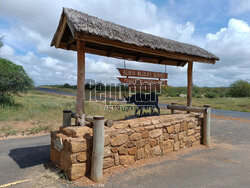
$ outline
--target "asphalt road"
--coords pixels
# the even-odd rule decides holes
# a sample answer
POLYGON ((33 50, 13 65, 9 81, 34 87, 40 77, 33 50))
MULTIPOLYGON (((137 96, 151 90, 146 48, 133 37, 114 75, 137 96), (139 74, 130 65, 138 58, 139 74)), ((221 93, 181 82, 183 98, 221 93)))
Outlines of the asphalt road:
MULTIPOLYGON (((121 173, 117 173, 100 186, 110 188, 116 187, 123 188, 121 187, 150 188, 155 187, 159 188, 172 187, 228 187, 249 187, 250 183, 250 122, 246 122, 223 119, 213 118, 211 122, 211 127, 212 145, 210 148, 200 147, 187 152, 177 152, 175 158, 167 158, 164 161, 138 168, 128 169, 121 173)), ((0 187, 4 184, 30 178, 32 179, 40 174, 49 171, 43 164, 49 161, 49 136, 41 136, 33 138, 24 138, 8 140, 0 140, 0 187)), ((18 184, 13 187, 34 187, 30 181, 25 183, 18 184)), ((58 187, 66 187, 70 185, 58 185, 58 187)))
MULTIPOLYGON (((222 116, 227 117, 235 118, 246 119, 250 120, 250 113, 246 112, 233 111, 225 110, 216 109, 212 109, 212 115, 222 116)), ((76 96, 76 95, 72 93, 66 92, 57 91, 52 89, 46 88, 38 88, 40 87, 36 88, 40 91, 56 94, 72 96, 76 96)), ((167 108, 167 104, 159 104, 160 108, 167 108)), ((109 99, 110 98, 106 99, 109 100, 109 99)))
POLYGON ((43 163, 44 164, 50 161, 49 149, 50 139, 50 135, 45 135, 47 136, 33 137, 22 138, 14 139, 0 140, 0 185, 1 185, 20 180, 27 179, 32 173, 36 171, 45 170, 43 163))

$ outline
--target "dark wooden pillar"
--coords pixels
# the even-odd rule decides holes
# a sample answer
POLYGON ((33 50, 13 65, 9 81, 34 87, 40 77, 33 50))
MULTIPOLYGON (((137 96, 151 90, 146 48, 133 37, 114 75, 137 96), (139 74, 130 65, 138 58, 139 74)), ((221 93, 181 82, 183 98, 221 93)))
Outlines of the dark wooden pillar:
POLYGON ((193 62, 188 62, 187 77, 188 86, 187 87, 187 106, 191 106, 192 104, 192 94, 193 78, 193 62))
POLYGON ((77 113, 76 124, 79 125, 85 125, 85 114, 84 110, 85 94, 85 42, 83 41, 77 40, 77 89, 76 108, 76 115, 77 113))

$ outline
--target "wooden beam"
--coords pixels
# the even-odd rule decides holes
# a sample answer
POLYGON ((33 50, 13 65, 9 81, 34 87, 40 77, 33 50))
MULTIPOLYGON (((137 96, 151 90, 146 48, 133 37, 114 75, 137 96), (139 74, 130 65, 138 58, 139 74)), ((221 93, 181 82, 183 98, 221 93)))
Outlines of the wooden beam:
POLYGON ((107 52, 107 57, 110 57, 113 49, 111 46, 110 48, 107 52))
MULTIPOLYGON (((124 54, 113 51, 110 53, 110 57, 118 58, 123 59, 129 60, 138 61, 138 56, 134 55, 124 54)), ((85 52, 87 53, 99 55, 103 56, 107 56, 108 55, 108 51, 104 50, 89 48, 90 47, 85 47, 85 52)), ((183 66, 187 63, 185 61, 181 62, 170 60, 165 60, 167 59, 161 61, 162 66, 163 65, 178 66, 183 66)), ((143 54, 140 54, 139 59, 140 62, 152 63, 157 64, 159 63, 159 59, 156 58, 144 57, 143 58, 143 54)), ((68 46, 67 43, 63 43, 61 41, 60 45, 60 48, 68 50, 78 51, 77 50, 76 46, 72 44, 73 45, 68 46)))
POLYGON ((75 38, 79 40, 82 40, 102 45, 117 47, 117 48, 129 50, 136 52, 140 52, 141 53, 154 55, 158 56, 162 56, 168 58, 179 59, 177 60, 192 61, 203 62, 208 63, 215 64, 215 59, 210 59, 197 56, 190 55, 178 53, 174 53, 168 52, 161 50, 153 49, 146 47, 140 47, 130 44, 123 43, 119 41, 112 40, 103 38, 104 37, 90 35, 82 33, 75 33, 75 38))
POLYGON ((67 19, 65 15, 64 15, 62 19, 62 24, 60 24, 60 28, 59 26, 57 33, 58 32, 55 44, 55 47, 58 48, 59 46, 63 35, 67 24, 67 19))
POLYGON ((138 53, 136 57, 136 61, 140 61, 140 53, 138 53))
POLYGON ((76 108, 76 112, 77 116, 76 121, 77 125, 81 125, 79 126, 85 125, 85 116, 84 111, 85 93, 85 42, 83 41, 77 40, 77 91, 76 108))
POLYGON ((185 67, 184 66, 189 62, 186 62, 182 61, 184 62, 179 62, 179 66, 185 67))
POLYGON ((188 62, 187 77, 188 82, 187 93, 187 106, 191 106, 192 104, 192 94, 193 78, 193 62, 188 62))
POLYGON ((77 40, 74 38, 72 38, 72 35, 68 41, 67 40, 67 45, 66 49, 68 50, 72 49, 70 48, 72 44, 73 43, 77 40))
POLYGON ((67 42, 67 44, 71 44, 75 42, 77 40, 74 38, 70 38, 67 42))
POLYGON ((161 57, 158 61, 158 64, 161 64, 163 60, 161 57))
POLYGON ((175 103, 171 103, 171 105, 167 105, 169 106, 166 108, 171 109, 171 114, 175 113, 174 112, 174 110, 188 111, 189 113, 189 111, 192 112, 198 112, 202 113, 206 111, 206 108, 195 107, 191 107, 182 105, 178 105, 175 103))

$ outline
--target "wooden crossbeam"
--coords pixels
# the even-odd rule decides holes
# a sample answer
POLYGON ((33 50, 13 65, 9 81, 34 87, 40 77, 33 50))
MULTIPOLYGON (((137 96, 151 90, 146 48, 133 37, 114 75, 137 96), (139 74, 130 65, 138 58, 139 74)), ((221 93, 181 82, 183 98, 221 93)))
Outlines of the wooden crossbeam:
POLYGON ((195 61, 208 63, 215 64, 215 60, 213 59, 209 59, 201 57, 189 55, 187 54, 176 53, 166 52, 161 50, 153 49, 146 47, 140 47, 129 44, 122 43, 118 41, 106 39, 102 37, 90 35, 88 34, 79 33, 75 33, 75 38, 79 40, 83 40, 89 42, 97 44, 111 46, 116 47, 120 49, 128 50, 141 53, 145 53, 149 55, 153 55, 176 59, 180 60, 189 61, 195 61))
MULTIPOLYGON (((108 50, 94 49, 86 46, 85 48, 85 52, 87 53, 99 55, 104 56, 108 56, 106 55, 110 54, 110 57, 135 61, 158 64, 159 62, 159 58, 148 57, 144 57, 142 53, 141 52, 140 56, 136 55, 125 54, 113 51, 111 52, 113 53, 108 53, 108 50)), ((186 62, 184 60, 183 62, 171 60, 165 59, 164 58, 161 62, 162 65, 179 66, 185 66, 186 62)), ((68 49, 68 47, 67 43, 63 43, 61 42, 59 47, 68 50, 70 50, 76 51, 77 49, 75 45, 74 44, 70 45, 70 48, 68 49)))

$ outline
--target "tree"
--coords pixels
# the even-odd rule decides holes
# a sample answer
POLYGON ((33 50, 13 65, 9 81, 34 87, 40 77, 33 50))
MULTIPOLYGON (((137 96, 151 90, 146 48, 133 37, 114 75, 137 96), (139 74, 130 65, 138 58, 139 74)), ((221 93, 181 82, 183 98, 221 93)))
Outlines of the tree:
POLYGON ((6 59, 2 58, 0 58, 0 93, 1 97, 0 102, 2 104, 6 102, 8 101, 6 100, 12 100, 13 103, 13 98, 11 98, 11 94, 15 94, 25 92, 32 88, 33 87, 33 83, 32 79, 28 76, 22 66, 14 64, 14 63, 6 59))
POLYGON ((230 85, 229 90, 229 95, 233 97, 250 97, 250 83, 247 81, 241 80, 237 80, 239 81, 236 81, 230 85))

